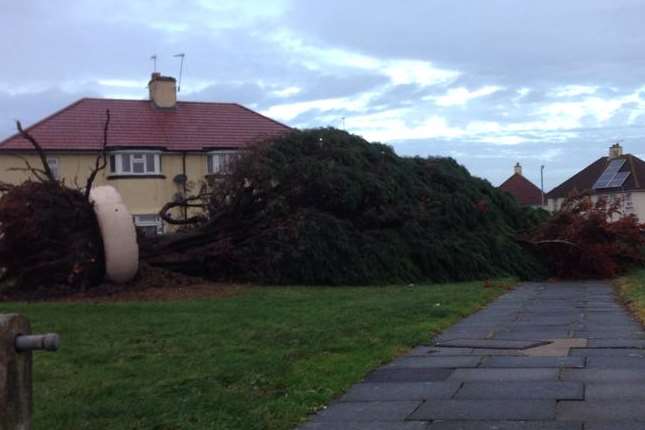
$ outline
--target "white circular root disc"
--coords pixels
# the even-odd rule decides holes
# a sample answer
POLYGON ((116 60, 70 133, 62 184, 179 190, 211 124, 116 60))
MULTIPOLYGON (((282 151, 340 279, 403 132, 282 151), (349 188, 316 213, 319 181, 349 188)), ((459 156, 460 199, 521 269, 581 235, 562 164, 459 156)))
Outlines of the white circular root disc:
POLYGON ((102 237, 104 248, 106 277, 110 280, 117 283, 124 283, 134 278, 138 271, 139 253, 135 228, 132 216, 123 201, 118 191, 113 186, 99 186, 90 191, 90 200, 93 204, 94 211, 97 217, 102 237))

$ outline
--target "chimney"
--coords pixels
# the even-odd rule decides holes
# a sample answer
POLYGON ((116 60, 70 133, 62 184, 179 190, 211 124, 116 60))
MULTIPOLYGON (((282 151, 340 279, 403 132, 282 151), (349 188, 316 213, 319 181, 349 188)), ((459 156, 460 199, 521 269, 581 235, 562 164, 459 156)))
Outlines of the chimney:
POLYGON ((514 167, 514 173, 519 175, 522 176, 522 168, 519 162, 518 161, 514 167))
POLYGON ((149 97, 156 107, 164 109, 174 109, 176 104, 176 80, 172 77, 162 76, 160 73, 156 72, 152 73, 150 81, 148 85, 149 91, 149 97))
POLYGON ((609 153, 608 158, 611 159, 621 157, 623 154, 623 150, 622 146, 618 143, 613 144, 609 149, 609 153))

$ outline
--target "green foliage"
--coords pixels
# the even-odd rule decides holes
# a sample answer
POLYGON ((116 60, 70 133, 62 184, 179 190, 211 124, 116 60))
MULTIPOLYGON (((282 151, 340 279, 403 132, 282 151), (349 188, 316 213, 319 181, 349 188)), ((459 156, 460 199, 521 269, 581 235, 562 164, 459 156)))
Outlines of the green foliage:
POLYGON ((207 259, 212 273, 264 283, 347 284, 364 284, 429 281, 468 280, 507 275, 530 277, 541 273, 540 263, 514 240, 517 234, 534 226, 543 216, 540 212, 520 207, 513 197, 499 191, 486 181, 471 176, 465 168, 449 158, 409 158, 397 156, 389 146, 368 141, 335 128, 298 131, 257 146, 239 161, 234 173, 221 184, 211 206, 214 221, 209 226, 218 235, 227 239, 226 245, 207 259))
POLYGON ((236 296, 224 299, 158 303, 82 304, 56 303, 0 305, 0 312, 19 312, 31 319, 34 332, 58 332, 62 339, 60 352, 34 354, 34 429, 61 430, 156 429, 281 430, 294 429, 307 416, 362 379, 368 372, 462 318, 504 292, 501 287, 485 288, 479 282, 473 283, 410 287, 306 288, 246 288, 236 296))

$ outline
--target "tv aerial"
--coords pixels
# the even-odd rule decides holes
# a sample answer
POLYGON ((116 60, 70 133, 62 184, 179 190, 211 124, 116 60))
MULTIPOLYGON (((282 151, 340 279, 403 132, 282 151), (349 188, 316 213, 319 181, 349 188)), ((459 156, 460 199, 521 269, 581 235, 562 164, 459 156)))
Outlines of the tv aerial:
POLYGON ((183 64, 185 56, 185 53, 179 53, 172 56, 175 57, 179 57, 180 59, 180 67, 178 83, 177 92, 180 92, 182 78, 183 70, 183 64))

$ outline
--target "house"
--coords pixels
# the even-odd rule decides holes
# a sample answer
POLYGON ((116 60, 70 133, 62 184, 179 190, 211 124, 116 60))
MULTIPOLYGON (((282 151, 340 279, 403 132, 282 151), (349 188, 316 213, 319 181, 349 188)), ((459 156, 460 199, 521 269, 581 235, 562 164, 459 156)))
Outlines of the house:
POLYGON ((623 147, 619 144, 614 144, 609 149, 609 155, 598 159, 573 176, 562 183, 546 194, 548 210, 554 211, 560 208, 566 197, 573 193, 590 192, 594 201, 602 197, 610 201, 618 199, 622 204, 623 213, 636 215, 641 222, 645 221, 645 162, 632 154, 623 154, 623 147))
MULTIPOLYGON (((132 100, 83 98, 29 127, 27 131, 37 139, 47 154, 47 161, 54 174, 68 184, 84 184, 102 147, 106 110, 111 111, 108 138, 109 164, 97 179, 95 185, 111 184, 121 193, 139 228, 149 232, 163 232, 164 226, 158 214, 164 204, 196 191, 210 178, 225 174, 241 149, 258 140, 288 132, 291 128, 237 104, 177 101, 176 80, 153 72, 149 85, 149 100, 132 100)), ((10 169, 24 166, 24 158, 37 167, 39 162, 32 146, 18 134, 0 142, 0 182, 19 183, 28 178, 28 173, 10 169)))
POLYGON ((534 207, 543 207, 543 195, 541 190, 529 180, 522 175, 522 168, 519 162, 514 167, 514 174, 501 184, 498 188, 511 194, 523 205, 534 207))

